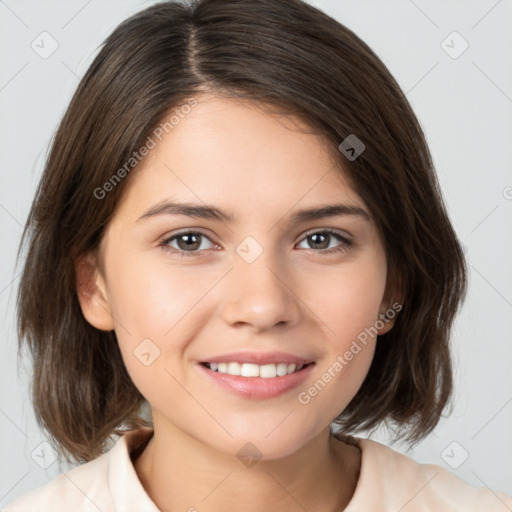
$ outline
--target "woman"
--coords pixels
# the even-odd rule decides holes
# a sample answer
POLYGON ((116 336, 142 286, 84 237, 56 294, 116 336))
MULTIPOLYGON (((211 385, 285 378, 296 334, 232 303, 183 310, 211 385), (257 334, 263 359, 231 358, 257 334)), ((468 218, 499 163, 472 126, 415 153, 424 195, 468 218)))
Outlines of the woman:
POLYGON ((512 502, 507 495, 471 487, 439 466, 420 464, 378 443, 348 435, 390 421, 398 435, 415 443, 433 430, 450 397, 452 382, 448 343, 452 322, 465 292, 466 272, 462 251, 446 213, 425 139, 412 109, 386 67, 357 35, 315 8, 295 0, 206 0, 187 4, 162 2, 124 21, 108 39, 81 82, 56 135, 23 237, 29 247, 19 293, 19 332, 34 356, 34 406, 38 420, 63 457, 86 463, 13 501, 4 510, 277 510, 499 510, 512 502), (144 418, 144 405, 150 406, 151 420, 144 418), (109 450, 113 435, 121 436, 109 450))

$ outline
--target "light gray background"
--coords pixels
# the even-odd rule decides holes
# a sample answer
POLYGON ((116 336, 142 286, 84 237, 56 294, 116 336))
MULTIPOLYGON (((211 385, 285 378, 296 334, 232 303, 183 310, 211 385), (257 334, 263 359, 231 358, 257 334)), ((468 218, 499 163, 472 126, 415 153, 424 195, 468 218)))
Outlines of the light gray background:
MULTIPOLYGON (((443 419, 432 435, 409 453, 404 445, 392 446, 420 462, 440 464, 473 485, 485 486, 512 494, 512 339, 512 270, 512 215, 512 29, 512 2, 508 0, 455 1, 397 0, 384 2, 364 0, 328 0, 312 2, 356 32, 383 60, 406 93, 426 132, 452 221, 466 249, 470 272, 470 294, 457 321, 453 341, 456 377, 455 406, 452 414, 443 419), (451 32, 457 31, 470 47, 457 57, 465 42, 451 32)), ((34 421, 28 393, 29 365, 17 369, 14 305, 20 270, 15 268, 15 254, 49 142, 79 80, 104 39, 122 19, 155 2, 80 0, 56 1, 0 0, 0 120, 1 161, 0 174, 0 323, 1 327, 0 468, 0 506, 54 477, 60 471, 56 462, 45 470, 35 461, 51 463, 51 453, 34 421), (40 34, 46 30, 59 44, 55 52, 44 60, 30 47, 33 41, 49 50, 51 41, 40 34)), ((373 439, 388 442, 387 433, 381 429, 373 439)))

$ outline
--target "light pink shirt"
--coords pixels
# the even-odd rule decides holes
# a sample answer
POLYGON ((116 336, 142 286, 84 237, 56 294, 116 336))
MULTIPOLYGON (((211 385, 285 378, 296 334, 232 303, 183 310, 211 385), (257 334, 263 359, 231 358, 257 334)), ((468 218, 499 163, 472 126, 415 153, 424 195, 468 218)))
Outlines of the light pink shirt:
MULTIPOLYGON (((451 511, 512 512, 512 497, 486 488, 476 488, 469 485, 440 466, 429 464, 420 464, 380 443, 355 437, 355 442, 362 452, 361 470, 354 495, 344 512, 406 512, 419 511, 446 512, 451 511)), ((151 435, 152 428, 144 428, 125 433, 108 452, 94 460, 59 475, 45 484, 11 501, 1 512, 160 512, 144 489, 132 464, 130 453, 151 435)))

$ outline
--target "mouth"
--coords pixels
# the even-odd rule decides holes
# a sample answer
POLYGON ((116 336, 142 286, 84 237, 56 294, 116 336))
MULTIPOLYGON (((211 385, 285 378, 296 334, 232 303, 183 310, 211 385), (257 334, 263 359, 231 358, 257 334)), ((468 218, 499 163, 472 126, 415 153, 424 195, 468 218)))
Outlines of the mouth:
POLYGON ((287 394, 289 400, 294 395, 288 395, 304 384, 311 375, 316 362, 300 364, 294 363, 272 363, 260 365, 252 363, 226 362, 201 362, 196 366, 201 370, 201 374, 214 386, 245 399, 258 400, 274 399, 287 394))
POLYGON ((201 365, 214 372, 235 376, 254 378, 262 378, 266 379, 273 378, 278 378, 297 373, 312 365, 313 363, 300 364, 290 363, 274 363, 262 365, 251 363, 225 362, 216 363, 212 362, 202 362, 201 365))

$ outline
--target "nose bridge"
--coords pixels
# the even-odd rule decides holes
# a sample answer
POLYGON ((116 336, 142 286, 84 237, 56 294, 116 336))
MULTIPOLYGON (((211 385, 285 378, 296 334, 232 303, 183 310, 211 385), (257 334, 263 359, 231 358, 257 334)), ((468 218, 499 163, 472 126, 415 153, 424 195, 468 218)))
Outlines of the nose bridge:
POLYGON ((270 248, 265 248, 253 237, 248 236, 237 246, 233 261, 233 268, 228 277, 228 289, 222 312, 225 321, 231 324, 242 323, 251 324, 260 329, 268 328, 283 322, 293 323, 297 319, 299 311, 294 296, 285 276, 282 272, 283 267, 280 263, 276 251, 270 248))

